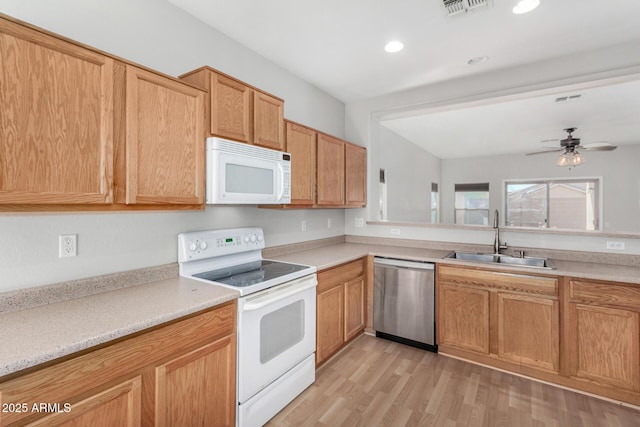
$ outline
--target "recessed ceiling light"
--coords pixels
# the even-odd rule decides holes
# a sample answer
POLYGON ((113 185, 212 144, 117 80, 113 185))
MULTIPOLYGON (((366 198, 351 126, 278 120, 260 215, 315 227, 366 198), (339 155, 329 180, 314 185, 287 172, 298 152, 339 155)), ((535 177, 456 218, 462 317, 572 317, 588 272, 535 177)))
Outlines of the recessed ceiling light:
POLYGON ((475 65, 483 63, 488 61, 490 57, 486 56, 478 56, 480 57, 476 57, 469 60, 467 62, 468 65, 475 65))
POLYGON ((393 53, 398 52, 402 50, 404 46, 402 42, 395 40, 387 43, 384 48, 386 52, 393 53))
POLYGON ((513 14, 522 14, 527 13, 533 10, 539 6, 540 2, 539 0, 520 0, 512 10, 513 14))

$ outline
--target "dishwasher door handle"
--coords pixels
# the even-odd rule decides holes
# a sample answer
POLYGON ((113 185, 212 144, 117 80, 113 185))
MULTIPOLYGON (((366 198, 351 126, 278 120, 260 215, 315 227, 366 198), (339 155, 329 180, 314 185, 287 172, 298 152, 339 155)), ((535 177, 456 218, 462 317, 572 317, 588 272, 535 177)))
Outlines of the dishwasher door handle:
POLYGON ((434 264, 432 263, 422 262, 408 261, 396 259, 379 258, 375 257, 374 260, 374 265, 381 265, 393 267, 403 268, 407 268, 423 270, 434 270, 434 264))

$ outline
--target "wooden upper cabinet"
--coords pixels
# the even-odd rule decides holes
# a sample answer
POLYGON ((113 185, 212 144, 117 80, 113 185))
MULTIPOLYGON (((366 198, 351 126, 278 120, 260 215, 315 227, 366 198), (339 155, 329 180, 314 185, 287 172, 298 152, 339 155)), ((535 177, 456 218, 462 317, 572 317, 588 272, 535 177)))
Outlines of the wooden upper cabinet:
POLYGON ((252 92, 250 88, 238 81, 215 73, 210 73, 210 107, 211 115, 210 120, 211 134, 243 142, 250 143, 252 139, 251 128, 251 108, 252 92))
POLYGON ((345 142, 336 138, 323 134, 318 134, 317 143, 317 205, 324 206, 343 206, 345 202, 345 142))
POLYGON ((284 130, 284 101, 262 92, 254 91, 253 100, 253 135, 254 133, 253 144, 276 150, 283 151, 285 147, 284 130))
POLYGON ((209 111, 210 117, 207 132, 211 135, 283 151, 285 146, 284 137, 284 101, 209 67, 205 66, 180 76, 181 80, 200 86, 210 93, 209 111))
POLYGON ((108 57, 0 18, 0 204, 103 204, 112 202, 113 156, 113 80, 114 61, 108 57))
POLYGON ((346 206, 353 206, 362 207, 366 206, 366 177, 367 163, 366 148, 349 143, 345 143, 345 178, 346 206))
POLYGON ((313 205, 315 201, 316 165, 316 144, 317 132, 309 128, 290 122, 286 122, 286 151, 290 153, 292 158, 291 163, 291 205, 313 205))
POLYGON ((126 204, 203 204, 204 188, 204 161, 205 149, 204 126, 204 92, 176 81, 127 64, 126 74, 126 204))

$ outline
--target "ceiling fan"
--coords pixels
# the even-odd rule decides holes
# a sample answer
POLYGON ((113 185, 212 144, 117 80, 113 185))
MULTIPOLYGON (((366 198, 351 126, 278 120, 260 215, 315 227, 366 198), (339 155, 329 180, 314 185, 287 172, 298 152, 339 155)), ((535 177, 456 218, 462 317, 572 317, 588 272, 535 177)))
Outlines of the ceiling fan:
POLYGON ((586 151, 610 151, 615 150, 618 146, 605 142, 600 142, 584 145, 580 145, 580 138, 573 138, 572 133, 578 128, 566 128, 565 130, 568 134, 567 138, 560 141, 560 148, 542 151, 528 153, 525 155, 534 155, 555 152, 562 152, 556 163, 559 166, 576 166, 584 163, 585 161, 584 157, 578 150, 578 149, 586 151))

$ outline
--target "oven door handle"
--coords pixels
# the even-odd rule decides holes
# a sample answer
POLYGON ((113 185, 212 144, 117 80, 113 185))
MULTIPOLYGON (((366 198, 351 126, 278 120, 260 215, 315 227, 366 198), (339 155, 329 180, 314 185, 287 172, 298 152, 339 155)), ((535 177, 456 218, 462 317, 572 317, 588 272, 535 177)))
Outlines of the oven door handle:
POLYGON ((316 287, 318 281, 314 278, 313 280, 306 279, 304 282, 291 284, 290 286, 285 286, 284 288, 269 292, 266 294, 255 298, 242 304, 241 311, 245 312, 250 311, 254 311, 279 301, 306 290, 316 287))

